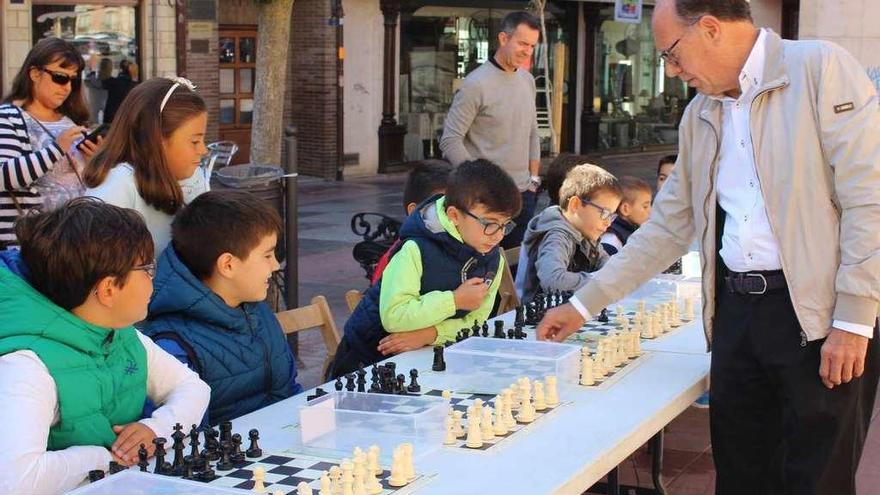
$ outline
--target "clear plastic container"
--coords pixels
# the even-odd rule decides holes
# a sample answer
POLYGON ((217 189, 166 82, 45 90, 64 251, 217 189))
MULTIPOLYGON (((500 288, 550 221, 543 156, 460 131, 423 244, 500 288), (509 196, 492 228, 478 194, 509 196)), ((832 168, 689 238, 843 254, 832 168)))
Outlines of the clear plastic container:
POLYGON ((149 473, 145 473, 130 469, 107 477, 69 492, 70 495, 220 495, 230 495, 248 493, 244 490, 232 488, 218 487, 205 483, 149 473))
POLYGON ((579 363, 581 346, 542 341, 501 339, 476 337, 472 337, 448 347, 445 351, 446 373, 455 385, 454 389, 458 392, 483 393, 496 394, 522 377, 527 377, 531 380, 544 380, 547 375, 556 375, 558 383, 577 383, 579 371, 579 363))
POLYGON ((315 399, 300 407, 301 438, 303 445, 318 452, 335 453, 348 457, 354 448, 358 446, 365 449, 372 445, 378 445, 384 453, 389 453, 401 443, 413 443, 415 456, 419 457, 437 449, 442 445, 444 434, 444 421, 449 412, 449 402, 441 397, 336 391, 315 399))

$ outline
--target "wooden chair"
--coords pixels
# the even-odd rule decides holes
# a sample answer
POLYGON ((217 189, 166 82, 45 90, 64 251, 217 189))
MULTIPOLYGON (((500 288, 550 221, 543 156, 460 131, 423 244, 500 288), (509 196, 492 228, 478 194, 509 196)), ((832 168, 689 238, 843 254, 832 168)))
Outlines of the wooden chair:
POLYGON ((356 290, 350 290, 345 293, 345 297, 350 313, 354 311, 354 310, 363 298, 363 292, 356 290))
POLYGON ((518 264, 520 251, 520 247, 514 247, 504 251, 505 262, 502 274, 502 277, 499 288, 500 301, 497 313, 500 315, 514 309, 520 305, 520 300, 516 292, 515 284, 510 267, 518 264))
POLYGON ((276 316, 285 334, 289 334, 317 327, 321 332, 327 352, 327 356, 322 367, 322 376, 335 355, 336 350, 340 340, 340 335, 325 296, 318 295, 312 298, 310 305, 277 313, 276 316))

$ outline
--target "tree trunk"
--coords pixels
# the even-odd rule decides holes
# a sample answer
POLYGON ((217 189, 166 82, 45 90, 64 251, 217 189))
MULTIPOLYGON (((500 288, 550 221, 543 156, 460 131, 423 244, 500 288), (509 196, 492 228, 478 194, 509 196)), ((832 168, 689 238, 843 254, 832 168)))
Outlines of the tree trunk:
POLYGON ((294 0, 264 0, 255 2, 258 6, 257 63, 256 72, 250 158, 251 162, 278 166, 282 164, 283 117, 287 76, 292 11, 294 0))

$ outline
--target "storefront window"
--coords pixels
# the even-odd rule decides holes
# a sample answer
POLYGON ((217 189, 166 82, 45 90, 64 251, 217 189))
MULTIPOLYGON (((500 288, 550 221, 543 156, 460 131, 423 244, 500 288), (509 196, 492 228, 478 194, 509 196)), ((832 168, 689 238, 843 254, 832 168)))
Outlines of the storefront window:
MULTIPOLYGON (((408 129, 404 144, 406 159, 411 160, 440 156, 439 139, 442 134, 444 119, 453 99, 454 93, 468 74, 487 60, 497 47, 498 30, 503 17, 512 11, 528 9, 529 1, 496 1, 493 8, 461 7, 459 2, 438 0, 429 5, 401 13, 400 25, 401 41, 399 122, 408 129)), ((551 81, 557 81, 558 93, 551 91, 550 102, 568 103, 568 42, 576 36, 565 31, 564 10, 548 2, 546 14, 546 29, 550 43, 548 60, 551 71, 551 81)), ((548 101, 543 92, 546 85, 540 46, 526 70, 530 70, 535 77, 539 95, 537 101, 542 147, 549 152, 550 122, 546 117, 548 101)))
POLYGON ((102 59, 109 59, 113 64, 113 76, 117 75, 120 61, 125 60, 139 63, 138 56, 137 24, 138 8, 134 6, 118 5, 71 5, 39 4, 35 3, 32 7, 33 43, 43 38, 53 36, 62 38, 77 46, 86 63, 86 73, 97 72, 102 59))
POLYGON ((687 87, 680 79, 666 78, 663 62, 658 56, 650 27, 652 10, 645 8, 640 25, 613 21, 613 6, 602 9, 596 80, 597 93, 593 103, 595 112, 600 115, 599 136, 599 148, 624 148, 657 144, 677 144, 677 124, 687 100, 687 87))

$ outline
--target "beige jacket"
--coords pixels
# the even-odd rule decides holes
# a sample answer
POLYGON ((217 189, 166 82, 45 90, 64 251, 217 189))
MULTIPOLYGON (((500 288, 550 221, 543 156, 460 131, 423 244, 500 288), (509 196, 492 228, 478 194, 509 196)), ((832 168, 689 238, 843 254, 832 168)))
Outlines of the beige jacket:
MULTIPOLYGON (((756 165, 770 224, 780 248, 780 255, 794 309, 807 340, 827 337, 833 319, 873 326, 880 308, 880 110, 876 90, 858 62, 839 46, 823 41, 787 41, 768 31, 763 83, 752 105, 750 126, 756 165)), ((703 322, 710 349, 715 308, 717 191, 716 184, 721 132, 721 103, 699 94, 688 106, 680 126, 679 157, 675 169, 656 199, 650 220, 630 237, 626 246, 575 295, 592 315, 634 290, 686 252, 695 234, 700 241, 703 283, 703 322)))

